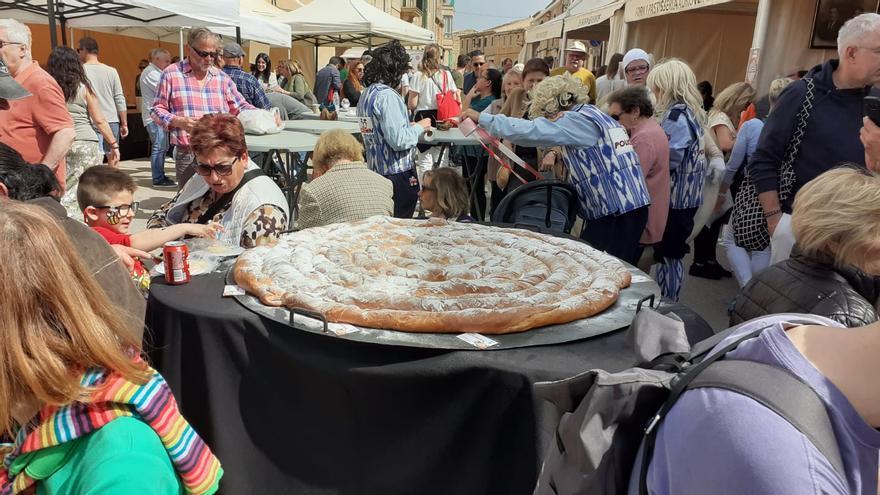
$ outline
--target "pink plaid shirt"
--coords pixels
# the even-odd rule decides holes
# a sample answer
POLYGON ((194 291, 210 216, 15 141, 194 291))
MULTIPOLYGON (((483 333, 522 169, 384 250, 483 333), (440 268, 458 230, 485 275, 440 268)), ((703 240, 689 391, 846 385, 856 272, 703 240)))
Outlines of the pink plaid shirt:
MULTIPOLYGON (((210 113, 230 113, 237 116, 241 110, 254 109, 238 91, 233 80, 219 69, 211 66, 202 84, 192 73, 192 68, 187 60, 168 66, 162 73, 153 105, 150 111, 153 121, 167 129, 171 121, 175 116, 197 118, 210 113)), ((181 146, 189 146, 189 134, 179 128, 171 128, 172 143, 181 146)))

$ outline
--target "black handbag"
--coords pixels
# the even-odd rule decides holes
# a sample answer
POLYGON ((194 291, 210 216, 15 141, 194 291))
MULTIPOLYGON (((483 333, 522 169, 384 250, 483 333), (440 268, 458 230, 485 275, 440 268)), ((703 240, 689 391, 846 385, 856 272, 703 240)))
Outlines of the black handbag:
MULTIPOLYGON (((734 232, 734 240, 736 245, 750 251, 758 251, 763 250, 770 246, 770 237, 767 220, 759 200, 757 191, 746 165, 743 181, 736 196, 730 222, 734 232)), ((805 78, 806 88, 806 94, 797 116, 797 126, 787 146, 785 156, 779 171, 779 182, 778 195, 780 204, 788 199, 792 192, 796 177, 793 165, 800 151, 800 146, 806 130, 812 109, 814 97, 814 81, 810 78, 805 78)))

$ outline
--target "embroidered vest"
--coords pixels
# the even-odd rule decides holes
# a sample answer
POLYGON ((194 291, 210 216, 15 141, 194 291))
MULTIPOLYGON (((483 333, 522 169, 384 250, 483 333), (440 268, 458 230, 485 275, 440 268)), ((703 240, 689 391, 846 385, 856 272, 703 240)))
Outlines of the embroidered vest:
MULTIPOLYGON (((226 244, 238 245, 248 216, 261 205, 271 204, 279 208, 287 214, 290 219, 286 198, 276 184, 267 176, 260 176, 251 180, 235 193, 229 207, 223 215, 221 222, 225 230, 218 234, 218 240, 226 244)), ((174 224, 183 222, 188 212, 189 204, 205 195, 210 187, 201 176, 194 175, 181 191, 175 205, 168 211, 166 218, 169 223, 174 224)), ((252 161, 248 166, 247 171, 259 168, 252 161)))
MULTIPOLYGON (((376 116, 376 106, 378 97, 382 91, 395 91, 384 84, 377 83, 372 85, 365 90, 360 99, 357 109, 357 114, 365 147, 366 160, 369 168, 383 176, 392 175, 410 170, 414 167, 414 157, 416 148, 399 151, 391 147, 386 140, 386 125, 382 118, 376 116)), ((399 101, 403 117, 407 115, 405 106, 402 99, 399 101)), ((382 108, 380 112, 384 114, 393 109, 382 108)))
POLYGON ((708 167, 708 162, 706 158, 703 141, 703 130, 692 111, 683 104, 676 104, 669 110, 665 119, 676 121, 680 118, 686 119, 691 141, 686 149, 681 163, 677 169, 671 171, 671 184, 670 207, 674 209, 683 209, 699 207, 703 201, 702 191, 708 167))
POLYGON ((596 145, 588 147, 563 146, 563 159, 570 171, 569 181, 575 186, 579 197, 579 213, 586 220, 592 220, 611 215, 620 215, 650 204, 650 198, 638 157, 630 143, 626 130, 618 123, 592 105, 581 105, 571 110, 587 117, 598 126, 600 133, 599 139, 596 145))

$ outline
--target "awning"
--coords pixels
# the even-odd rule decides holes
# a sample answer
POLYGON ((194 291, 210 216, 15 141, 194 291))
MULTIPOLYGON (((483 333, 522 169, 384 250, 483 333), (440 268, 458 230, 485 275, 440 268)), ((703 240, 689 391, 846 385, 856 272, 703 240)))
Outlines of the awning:
POLYGON ((377 45, 397 40, 406 45, 428 44, 435 41, 434 33, 389 14, 361 0, 314 0, 312 3, 277 17, 274 20, 290 25, 294 41, 306 41, 321 46, 334 46, 377 45))
POLYGON ((531 26, 525 31, 525 43, 533 43, 556 38, 561 38, 564 24, 565 12, 555 18, 542 24, 531 26))
POLYGON ((582 2, 572 8, 568 16, 564 20, 564 31, 568 32, 597 25, 611 18, 617 10, 623 8, 626 0, 612 0, 604 2, 597 6, 593 3, 589 9, 586 8, 589 2, 582 2))
MULTIPOLYGON (((291 45, 291 29, 289 25, 275 20, 277 16, 283 15, 288 12, 260 0, 240 0, 240 30, 242 39, 255 41, 289 49, 291 45)), ((214 31, 228 38, 235 39, 235 28, 214 27, 214 31)))
MULTIPOLYGON (((239 6, 238 0, 105 0, 65 0, 65 2, 53 1, 56 18, 70 27, 80 28, 130 26, 226 26, 238 24, 239 6)), ((0 17, 12 18, 24 22, 43 24, 48 23, 48 0, 5 0, 0 5, 0 17)))
POLYGON ((625 21, 630 22, 639 21, 654 17, 682 12, 709 6, 729 3, 735 0, 626 0, 625 13, 625 21))

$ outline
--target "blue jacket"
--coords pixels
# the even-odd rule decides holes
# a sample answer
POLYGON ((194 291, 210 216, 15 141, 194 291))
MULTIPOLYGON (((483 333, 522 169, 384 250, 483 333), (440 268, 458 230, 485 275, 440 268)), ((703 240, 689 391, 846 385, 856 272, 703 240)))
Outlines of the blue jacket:
MULTIPOLYGON (((842 162, 851 162, 864 166, 864 148, 859 138, 859 132, 862 126, 863 98, 868 95, 880 96, 880 91, 871 87, 843 90, 835 89, 832 74, 838 67, 838 60, 831 60, 813 68, 805 77, 813 78, 815 85, 813 107, 794 167, 796 178, 793 192, 783 204, 783 210, 790 212, 794 194, 807 182, 842 162)), ((750 159, 748 169, 759 193, 776 190, 778 186, 779 173, 789 141, 797 126, 797 116, 806 93, 806 83, 801 80, 791 84, 783 91, 766 120, 755 152, 750 159)))

